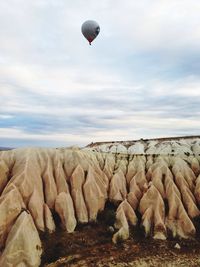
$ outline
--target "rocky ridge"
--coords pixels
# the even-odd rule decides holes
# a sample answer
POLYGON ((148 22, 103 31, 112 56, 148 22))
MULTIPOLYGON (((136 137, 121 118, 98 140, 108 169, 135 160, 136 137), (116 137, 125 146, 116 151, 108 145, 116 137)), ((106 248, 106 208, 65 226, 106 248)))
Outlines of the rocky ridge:
POLYGON ((173 237, 188 238, 195 237, 196 229, 194 221, 200 214, 199 208, 200 200, 200 138, 195 138, 188 139, 155 141, 141 141, 133 142, 97 144, 81 149, 76 148, 64 149, 51 149, 35 148, 17 149, 0 152, 0 266, 39 266, 42 252, 41 237, 41 232, 53 233, 60 224, 66 232, 72 233, 78 224, 83 224, 96 221, 99 213, 104 210, 106 203, 111 202, 116 208, 116 220, 114 225, 115 229, 112 239, 114 243, 128 238, 130 226, 141 226, 146 236, 151 236, 155 239, 166 239, 170 233, 173 237), (55 219, 55 215, 59 217, 59 221, 55 219))

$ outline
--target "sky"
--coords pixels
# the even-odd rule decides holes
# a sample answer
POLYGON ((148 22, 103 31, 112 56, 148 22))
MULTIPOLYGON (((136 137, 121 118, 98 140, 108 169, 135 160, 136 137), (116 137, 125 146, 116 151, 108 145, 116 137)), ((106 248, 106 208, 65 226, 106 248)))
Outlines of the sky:
POLYGON ((0 146, 9 147, 36 146, 49 147, 84 146, 91 142, 102 141, 131 140, 143 138, 151 138, 200 134, 200 1, 194 0, 98 0, 0 0, 0 146), (88 19, 96 20, 100 26, 100 32, 90 47, 81 33, 81 24, 88 19))

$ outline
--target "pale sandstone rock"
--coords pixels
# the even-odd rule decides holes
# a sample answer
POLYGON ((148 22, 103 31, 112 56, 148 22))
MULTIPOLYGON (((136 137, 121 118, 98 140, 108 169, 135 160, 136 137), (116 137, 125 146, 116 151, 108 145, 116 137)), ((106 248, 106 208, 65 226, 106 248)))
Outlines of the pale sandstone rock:
POLYGON ((76 226, 76 221, 74 209, 72 199, 69 193, 63 192, 62 192, 57 196, 55 204, 55 210, 59 215, 61 219, 62 223, 62 225, 69 233, 73 232, 76 226))
POLYGON ((194 191, 194 183, 196 179, 196 177, 192 170, 184 160, 178 157, 177 156, 174 160, 174 162, 172 170, 173 173, 176 177, 176 174, 180 172, 183 176, 184 178, 187 182, 189 187, 192 192, 194 191))
POLYGON ((0 159, 2 159, 8 167, 10 171, 11 170, 15 162, 15 151, 17 150, 10 150, 8 151, 0 151, 0 159))
POLYGON ((47 204, 45 202, 43 206, 44 210, 44 215, 45 227, 47 231, 47 232, 52 233, 54 232, 56 228, 53 218, 52 214, 47 204))
POLYGON ((165 181, 166 195, 168 202, 169 210, 165 223, 167 227, 172 233, 173 237, 179 236, 180 237, 185 238, 189 238, 195 235, 196 230, 185 209, 182 203, 181 199, 181 195, 177 187, 172 179, 169 176, 165 178, 165 181))
POLYGON ((200 153, 200 141, 199 140, 193 145, 192 146, 192 151, 194 152, 195 156, 198 156, 200 153))
POLYGON ((53 168, 55 180, 57 191, 58 194, 62 192, 64 192, 68 193, 69 191, 68 185, 66 181, 66 177, 65 172, 63 168, 64 159, 63 157, 63 153, 62 153, 58 150, 57 149, 54 155, 53 162, 53 168))
POLYGON ((142 215, 142 224, 144 228, 145 232, 147 236, 150 235, 151 230, 153 230, 155 240, 156 239, 166 239, 166 229, 164 221, 165 219, 165 207, 164 202, 159 192, 153 184, 151 184, 149 189, 147 191, 143 196, 140 202, 139 209, 139 210, 142 215))
POLYGON ((118 145, 114 145, 109 148, 109 152, 113 153, 117 153, 117 151, 118 145))
MULTIPOLYGON (((188 168, 187 164, 183 163, 181 159, 178 159, 177 163, 174 169, 173 169, 176 174, 175 178, 176 184, 174 182, 173 177, 170 171, 166 165, 162 160, 158 159, 156 163, 151 166, 151 169, 156 170, 160 170, 156 173, 161 177, 156 176, 156 180, 153 176, 151 178, 154 185, 159 191, 163 198, 168 200, 169 208, 169 214, 166 221, 166 225, 172 232, 174 236, 178 235, 185 236, 189 236, 193 235, 193 226, 188 216, 185 216, 184 208, 182 204, 179 199, 181 199, 181 194, 185 205, 188 209, 189 216, 193 218, 199 215, 199 211, 196 204, 194 197, 189 188, 190 188, 183 176, 181 176, 180 169, 180 165, 183 165, 182 173, 186 173, 188 168), (177 221, 170 219, 170 224, 168 219, 170 214, 177 211, 177 204, 179 208, 183 212, 179 214, 172 214, 176 218, 178 217, 177 221), (190 228, 189 232, 185 232, 186 228, 181 223, 182 220, 186 220, 190 228), (176 201, 171 199, 173 199, 172 195, 175 196, 176 201), (160 162, 160 167, 158 163, 158 162, 160 162)), ((194 175, 192 173, 192 179, 194 179, 194 175)))
POLYGON ((138 142, 136 142, 136 143, 128 148, 128 154, 144 154, 144 144, 142 144, 138 142))
POLYGON ((181 249, 181 247, 177 242, 174 247, 174 248, 179 249, 181 249))
POLYGON ((148 146, 145 152, 147 153, 145 154, 157 154, 157 150, 156 146, 158 142, 156 141, 151 141, 148 145, 148 146))
MULTIPOLYGON (((137 173, 141 172, 145 172, 145 166, 146 160, 144 156, 134 156, 134 158, 129 162, 126 175, 126 178, 128 185, 132 179, 137 173)), ((146 181, 146 178, 145 179, 146 181)))
POLYGON ((200 204, 200 175, 199 175, 196 180, 196 184, 194 194, 198 204, 200 204))
MULTIPOLYGON (((147 157, 146 168, 148 171, 153 164, 154 162, 154 159, 152 155, 148 156, 147 157)), ((148 179, 148 178, 147 177, 147 179, 148 179)))
POLYGON ((127 200, 134 210, 136 210, 138 206, 142 196, 145 191, 146 193, 147 187, 147 182, 145 177, 145 173, 144 170, 141 170, 136 173, 130 182, 129 187, 129 192, 127 196, 127 200))
POLYGON ((45 201, 49 207, 50 209, 54 209, 55 202, 57 195, 57 189, 53 174, 53 168, 51 160, 49 156, 48 155, 46 165, 46 169, 42 177, 43 179, 45 195, 45 201))
MULTIPOLYGON (((146 191, 147 187, 147 182, 145 174, 145 170, 143 169, 139 170, 141 169, 139 169, 135 176, 132 178, 135 179, 136 183, 142 192, 145 191, 146 191)), ((132 190, 131 187, 131 183, 130 186, 130 191, 132 190)))
POLYGON ((30 212, 33 218, 35 223, 38 230, 43 231, 45 230, 44 219, 43 209, 44 201, 40 196, 37 190, 35 188, 31 196, 30 200, 28 204, 28 209, 30 212))
POLYGON ((123 156, 119 157, 121 156, 117 156, 117 160, 115 166, 115 173, 119 171, 122 171, 124 175, 125 176, 127 172, 127 170, 128 160, 123 156))
POLYGON ((156 150, 156 154, 162 155, 171 154, 172 150, 171 144, 168 142, 164 142, 160 144, 156 150))
POLYGON ((133 160, 129 162, 128 169, 126 174, 126 178, 128 185, 130 182, 137 172, 137 166, 135 160, 133 160))
POLYGON ((72 198, 73 199, 76 213, 77 220, 81 223, 87 223, 88 221, 88 213, 85 202, 83 192, 83 186, 85 182, 85 175, 84 171, 80 165, 78 165, 74 171, 70 179, 71 186, 71 190, 72 198))
MULTIPOLYGON (((58 213, 65 228, 70 232, 74 231, 77 221, 84 222, 96 220, 98 212, 103 210, 109 194, 109 200, 115 204, 121 203, 117 210, 118 226, 119 230, 113 238, 114 242, 119 238, 126 239, 129 235, 129 221, 124 207, 128 205, 134 215, 134 211, 140 212, 142 216, 142 224, 147 235, 152 233, 154 238, 166 239, 166 227, 170 230, 174 236, 185 238, 194 237, 196 230, 191 219, 200 216, 197 205, 200 201, 200 181, 199 174, 200 170, 199 163, 200 159, 198 155, 190 152, 198 153, 199 143, 183 142, 156 142, 152 141, 145 143, 141 141, 146 152, 163 154, 146 156, 106 153, 101 154, 96 150, 81 150, 76 148, 68 149, 17 149, 12 151, 0 152, 0 247, 4 246, 6 238, 22 209, 29 210, 38 230, 53 232, 55 227, 51 211, 58 213), (164 154, 170 152, 170 146, 176 156, 164 154)), ((104 147, 108 151, 113 144, 108 144, 104 147)), ((128 142, 124 145, 128 147, 128 142)), ((115 145, 118 152, 117 143, 115 145)))
POLYGON ((136 182, 135 178, 133 177, 130 184, 130 191, 127 196, 127 199, 129 203, 134 210, 136 210, 139 204, 139 202, 142 196, 142 192, 136 182))
MULTIPOLYGON (((108 144, 107 148, 108 149, 103 152, 107 152, 116 153, 114 154, 118 153, 123 154, 127 154, 127 149, 124 145, 120 144, 116 143, 118 144, 116 144, 109 146, 108 144)), ((102 147, 101 150, 102 152, 102 147)))
POLYGON ((100 169, 103 170, 103 169, 105 165, 105 159, 103 154, 94 152, 96 157, 99 164, 100 169))
POLYGON ((199 162, 197 158, 193 157, 191 163, 191 168, 195 175, 196 176, 198 176, 200 173, 200 166, 199 162))
POLYGON ((150 168, 147 173, 147 177, 149 174, 149 180, 151 180, 153 185, 155 186, 161 195, 164 200, 166 198, 165 183, 165 177, 167 176, 171 179, 173 180, 173 176, 170 170, 166 161, 162 158, 157 158, 155 162, 150 168))
POLYGON ((87 207, 89 219, 89 221, 96 221, 97 216, 98 212, 103 210, 106 201, 105 192, 103 192, 102 193, 102 188, 103 190, 104 191, 104 187, 102 185, 100 189, 100 187, 95 178, 93 169, 90 166, 87 174, 86 181, 83 187, 84 196, 86 205, 87 207))
POLYGON ((124 200, 119 206, 116 212, 116 217, 115 228, 119 229, 119 231, 113 235, 112 241, 115 243, 116 243, 121 240, 125 240, 128 239, 129 235, 129 228, 128 221, 131 225, 135 226, 137 223, 137 218, 134 211, 130 205, 127 201, 128 200, 124 200))
POLYGON ((20 214, 12 228, 9 233, 8 237, 6 241, 5 249, 0 259, 0 266, 4 267, 19 266, 36 267, 40 265, 40 259, 42 252, 42 247, 40 239, 37 231, 34 224, 31 216, 24 211, 20 214))
POLYGON ((126 199, 122 202, 121 202, 116 212, 116 221, 115 226, 118 230, 123 224, 123 216, 121 217, 122 212, 125 216, 127 221, 128 222, 133 226, 135 226, 137 223, 137 217, 133 209, 130 205, 126 199))
POLYGON ((8 182, 8 179, 9 169, 4 160, 0 160, 0 195, 8 182))
POLYGON ((109 149, 110 144, 103 144, 99 146, 98 151, 101 152, 106 153, 110 151, 110 147, 109 149))
MULTIPOLYGON (((18 189, 22 196, 23 200, 27 205, 32 194, 35 187, 40 195, 43 197, 43 193, 42 182, 40 172, 40 167, 37 160, 37 149, 17 149, 14 154, 16 159, 12 168, 12 176, 8 184, 8 185, 11 183, 15 185, 18 189)), ((2 194, 6 194, 7 190, 7 188, 5 188, 2 194)))
POLYGON ((115 162, 115 158, 113 154, 108 154, 105 159, 105 164, 103 168, 103 172, 106 174, 109 179, 110 181, 112 177, 114 172, 115 162))
POLYGON ((117 173, 115 173, 110 183, 110 187, 109 196, 110 201, 115 202, 113 203, 118 203, 124 200, 125 199, 127 194, 126 181, 125 177, 122 171, 119 170, 117 173))
POLYGON ((88 171, 88 175, 92 175, 94 178, 96 182, 104 196, 105 201, 106 201, 108 197, 108 193, 107 193, 109 185, 109 182, 107 178, 104 174, 100 173, 100 174, 95 170, 97 169, 95 169, 90 166, 88 171))
POLYGON ((182 142, 178 143, 176 142, 175 146, 174 144, 174 150, 176 151, 174 151, 176 155, 186 154, 185 153, 191 154, 193 153, 190 147, 189 148, 187 144, 180 143, 182 142))
POLYGON ((123 154, 127 154, 127 149, 124 145, 120 144, 118 144, 117 147, 117 153, 123 154))
POLYGON ((178 187, 181 193, 182 199, 183 202, 186 208, 188 214, 190 218, 194 218, 200 215, 200 212, 198 208, 197 209, 196 201, 194 196, 190 190, 190 189, 187 182, 184 178, 182 174, 179 171, 177 174, 176 172, 175 180, 178 187))
POLYGON ((4 245, 6 237, 10 230, 15 220, 21 211, 25 206, 22 198, 18 190, 14 184, 10 184, 7 194, 1 196, 0 199, 0 248, 4 245))
POLYGON ((162 198, 166 198, 164 185, 163 180, 163 178, 165 174, 163 176, 163 173, 161 169, 162 168, 156 168, 152 173, 152 184, 156 187, 160 194, 161 194, 162 198))
MULTIPOLYGON (((70 179, 71 176, 77 165, 80 164, 84 171, 87 171, 91 162, 90 161, 89 156, 91 153, 92 152, 84 153, 83 151, 72 149, 67 149, 64 153, 64 159, 65 157, 64 166, 65 173, 67 178, 70 179)), ((94 158, 94 155, 93 156, 94 158)))

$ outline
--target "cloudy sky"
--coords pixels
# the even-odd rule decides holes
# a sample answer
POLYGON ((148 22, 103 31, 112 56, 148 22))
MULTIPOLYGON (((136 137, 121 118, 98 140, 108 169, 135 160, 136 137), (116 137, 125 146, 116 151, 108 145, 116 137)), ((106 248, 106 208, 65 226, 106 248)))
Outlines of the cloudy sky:
POLYGON ((200 1, 194 0, 92 0, 0 0, 0 146, 18 147, 23 146, 62 146, 77 145, 82 146, 91 142, 109 140, 131 140, 141 138, 188 135, 200 135, 200 1), (81 26, 84 21, 90 19, 96 20, 100 25, 102 31, 90 47, 81 33, 81 26))

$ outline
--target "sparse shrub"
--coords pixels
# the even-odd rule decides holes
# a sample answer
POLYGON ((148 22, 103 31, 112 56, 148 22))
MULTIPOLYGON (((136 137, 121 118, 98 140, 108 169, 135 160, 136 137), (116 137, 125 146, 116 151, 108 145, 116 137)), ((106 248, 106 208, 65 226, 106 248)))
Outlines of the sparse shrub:
POLYGON ((116 219, 116 215, 114 210, 110 209, 106 210, 104 219, 106 224, 109 225, 114 225, 116 219))
POLYGON ((106 225, 109 226, 113 226, 115 222, 116 218, 115 210, 111 207, 106 207, 98 216, 98 220, 102 222, 106 225))

